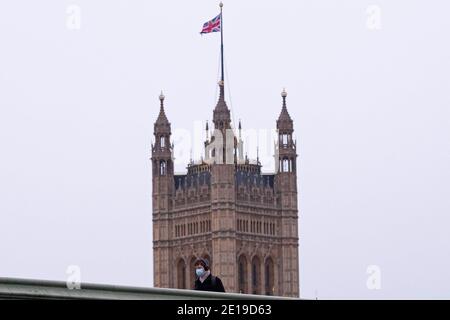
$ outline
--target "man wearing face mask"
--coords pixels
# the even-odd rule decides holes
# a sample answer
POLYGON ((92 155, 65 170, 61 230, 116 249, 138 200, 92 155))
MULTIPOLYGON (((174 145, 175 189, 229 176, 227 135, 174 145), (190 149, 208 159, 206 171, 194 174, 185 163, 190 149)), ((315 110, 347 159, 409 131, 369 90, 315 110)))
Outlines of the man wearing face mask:
POLYGON ((208 260, 199 257, 195 263, 195 270, 197 278, 195 281, 195 285, 194 289, 197 290, 206 291, 225 292, 225 290, 221 280, 217 277, 212 275, 209 266, 208 260))

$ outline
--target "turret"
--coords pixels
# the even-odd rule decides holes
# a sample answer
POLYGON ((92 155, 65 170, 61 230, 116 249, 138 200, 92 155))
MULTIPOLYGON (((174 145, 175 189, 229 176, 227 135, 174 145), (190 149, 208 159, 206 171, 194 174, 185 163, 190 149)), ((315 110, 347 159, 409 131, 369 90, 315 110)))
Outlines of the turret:
POLYGON ((278 140, 276 153, 278 162, 275 180, 275 184, 277 200, 281 214, 280 228, 281 230, 281 240, 283 251, 283 259, 281 264, 282 272, 282 295, 297 297, 299 294, 299 279, 297 270, 298 266, 298 209, 297 178, 296 161, 297 157, 296 150, 296 145, 293 139, 293 135, 294 129, 293 122, 288 112, 286 103, 287 93, 283 89, 282 95, 283 103, 281 113, 277 121, 278 140))
POLYGON ((283 100, 282 109, 279 117, 277 121, 277 125, 278 139, 277 148, 276 152, 278 156, 276 167, 277 167, 277 172, 296 172, 296 160, 297 156, 296 151, 296 145, 293 139, 293 134, 294 130, 293 125, 293 121, 288 113, 286 101, 287 93, 284 89, 281 95, 283 100))
POLYGON ((171 126, 165 113, 164 106, 165 97, 162 92, 160 96, 160 111, 157 119, 154 125, 154 133, 155 141, 152 145, 152 157, 153 189, 152 197, 153 201, 153 232, 154 254, 154 263, 155 287, 173 287, 172 277, 171 277, 165 263, 169 258, 169 252, 167 245, 171 238, 171 233, 169 219, 169 214, 172 209, 172 201, 174 185, 173 144, 171 144, 171 126))

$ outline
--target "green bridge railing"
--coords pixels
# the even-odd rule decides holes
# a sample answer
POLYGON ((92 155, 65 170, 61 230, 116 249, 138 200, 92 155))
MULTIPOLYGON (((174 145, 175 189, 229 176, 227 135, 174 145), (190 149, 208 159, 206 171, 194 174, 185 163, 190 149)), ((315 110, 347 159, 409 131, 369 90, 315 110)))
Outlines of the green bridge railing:
POLYGON ((80 289, 69 289, 66 282, 58 281, 37 280, 9 278, 0 278, 0 299, 92 299, 125 300, 229 300, 265 300, 294 299, 284 297, 243 294, 207 292, 189 290, 158 288, 132 287, 111 285, 82 283, 81 282, 80 289))

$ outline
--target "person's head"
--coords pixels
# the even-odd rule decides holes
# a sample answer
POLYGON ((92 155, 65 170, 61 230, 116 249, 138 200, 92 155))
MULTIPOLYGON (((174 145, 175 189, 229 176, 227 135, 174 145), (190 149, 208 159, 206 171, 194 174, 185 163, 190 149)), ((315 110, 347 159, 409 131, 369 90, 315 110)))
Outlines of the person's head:
POLYGON ((200 276, 204 275, 205 272, 209 270, 209 263, 207 259, 206 259, 201 258, 197 259, 194 265, 196 273, 196 275, 200 277, 200 276))

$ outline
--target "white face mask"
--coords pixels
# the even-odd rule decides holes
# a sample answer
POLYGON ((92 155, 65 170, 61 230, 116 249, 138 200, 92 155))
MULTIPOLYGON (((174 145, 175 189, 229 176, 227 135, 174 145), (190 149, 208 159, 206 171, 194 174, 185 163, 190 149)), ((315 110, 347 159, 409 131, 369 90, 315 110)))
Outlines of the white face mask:
POLYGON ((205 273, 206 272, 203 267, 199 267, 201 268, 196 268, 196 275, 199 277, 203 276, 205 273))

